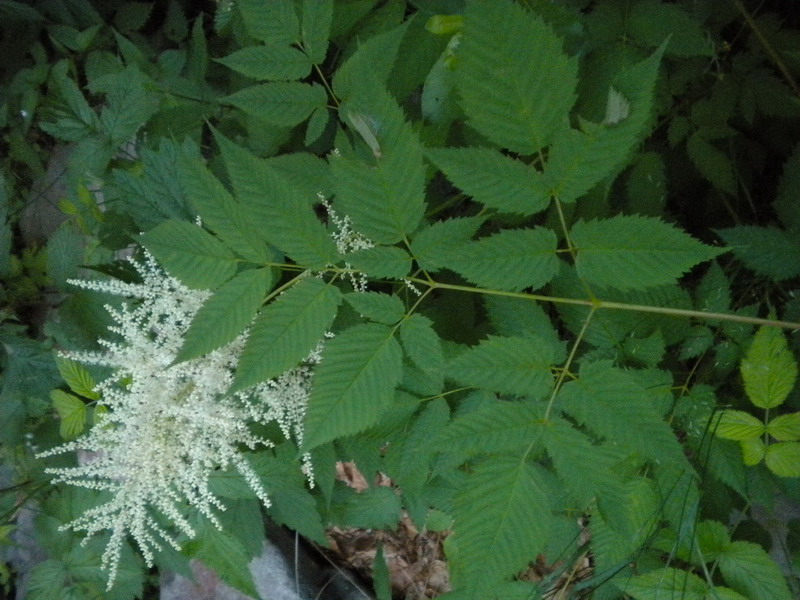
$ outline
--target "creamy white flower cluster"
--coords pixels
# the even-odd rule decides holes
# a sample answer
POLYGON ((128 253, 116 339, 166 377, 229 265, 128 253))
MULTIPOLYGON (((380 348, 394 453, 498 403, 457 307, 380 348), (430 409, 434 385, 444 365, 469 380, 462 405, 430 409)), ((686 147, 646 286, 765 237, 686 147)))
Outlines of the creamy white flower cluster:
MULTIPOLYGON (((277 422, 285 435, 301 443, 303 419, 308 401, 312 368, 319 360, 321 346, 300 366, 276 378, 242 392, 228 393, 246 335, 215 351, 195 359, 173 365, 192 319, 211 293, 188 288, 162 270, 151 255, 145 254, 144 263, 133 262, 143 281, 140 285, 115 281, 71 281, 76 286, 129 298, 133 301, 119 309, 106 306, 117 325, 108 329, 119 335, 119 341, 100 340, 103 352, 69 353, 68 357, 86 364, 110 367, 113 373, 95 388, 102 395, 98 404, 109 409, 87 434, 40 455, 44 456, 87 450, 93 458, 76 467, 48 469, 55 481, 110 492, 110 499, 63 527, 86 532, 86 538, 107 529, 112 533, 102 558, 102 566, 109 571, 109 589, 114 583, 124 539, 129 534, 138 546, 150 567, 162 540, 178 549, 178 534, 194 537, 195 531, 185 515, 187 506, 193 507, 220 527, 215 511, 226 508, 209 488, 209 474, 218 469, 235 468, 265 505, 270 506, 267 492, 239 448, 272 447, 272 442, 252 433, 251 424, 277 422), (172 524, 167 532, 163 522, 172 524)), ((310 459, 306 456, 303 468, 312 484, 310 459)))

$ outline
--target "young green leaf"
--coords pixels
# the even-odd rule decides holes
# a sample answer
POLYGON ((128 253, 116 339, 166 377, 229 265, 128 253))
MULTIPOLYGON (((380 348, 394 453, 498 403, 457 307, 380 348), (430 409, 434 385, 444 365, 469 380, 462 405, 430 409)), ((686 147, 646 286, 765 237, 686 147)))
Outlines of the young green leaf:
POLYGON ((53 405, 60 418, 59 432, 62 438, 66 440, 73 439, 83 432, 85 424, 87 410, 86 405, 82 400, 71 394, 65 392, 61 390, 55 389, 50 394, 53 405))
POLYGON ((537 289, 549 282, 559 269, 559 263, 556 253, 557 239, 552 230, 544 228, 506 230, 462 246, 459 252, 450 254, 446 266, 457 272, 476 285, 503 290, 518 291, 528 287, 537 289))
POLYGON ((519 571, 542 551, 550 523, 550 500, 554 492, 538 467, 516 457, 499 456, 488 459, 475 466, 455 500, 454 521, 454 542, 458 550, 452 558, 456 575, 456 585, 475 588, 503 580, 519 571))
POLYGON ((528 166, 493 149, 485 148, 438 148, 426 150, 426 156, 436 164, 454 184, 478 202, 502 212, 529 216, 542 211, 549 205, 550 199, 547 187, 541 174, 532 167, 528 166))
POLYGON ((231 277, 236 271, 236 259, 232 252, 219 241, 200 227, 186 221, 168 220, 139 236, 139 240, 152 254, 169 274, 178 279, 186 286, 198 289, 213 289, 231 277))
POLYGON ((312 392, 307 413, 304 438, 304 449, 308 450, 333 439, 359 432, 374 424, 393 399, 395 388, 402 376, 402 352, 390 328, 376 323, 356 326, 342 332, 326 344, 322 362, 315 370, 312 392))
POLYGON ((312 64, 309 58, 301 51, 290 46, 270 45, 261 45, 244 47, 216 61, 248 77, 261 81, 265 80, 280 81, 291 81, 306 78, 312 70, 312 64))
POLYGON ((621 585, 622 590, 637 600, 656 600, 673 597, 685 600, 707 600, 708 586, 705 581, 696 575, 687 571, 670 567, 656 569, 641 575, 636 575, 625 580, 621 585))
POLYGON ((377 322, 388 324, 392 324, 396 323, 402 319, 405 313, 405 308, 400 298, 396 296, 378 292, 354 292, 344 295, 344 299, 362 316, 377 322))
POLYGON ((760 463, 765 458, 767 446, 761 438, 753 438, 741 441, 740 445, 742 453, 742 459, 745 466, 754 466, 760 463))
POLYGON ((552 389, 553 379, 551 370, 557 350, 543 338, 533 335, 524 337, 500 337, 492 336, 455 358, 448 366, 447 375, 462 384, 500 393, 539 398, 545 395, 552 389))
POLYGON ((283 126, 293 126, 307 119, 316 108, 324 108, 327 102, 327 96, 325 90, 321 85, 296 82, 276 82, 251 86, 220 99, 220 102, 232 105, 253 116, 272 125, 283 126))
POLYGON ((576 265, 579 276, 590 284, 624 290, 642 289, 674 282, 679 277, 698 263, 714 258, 726 250, 704 245, 680 230, 657 219, 635 215, 625 216, 621 215, 604 220, 578 221, 571 230, 571 238, 577 252, 576 265))
POLYGON ((180 362, 200 356, 231 342, 242 333, 252 320, 272 282, 273 278, 270 268, 244 270, 217 289, 198 311, 185 335, 184 342, 174 362, 180 362))
POLYGON ((91 400, 96 400, 101 397, 94 389, 95 383, 89 372, 79 363, 68 358, 57 355, 55 359, 60 375, 68 385, 72 392, 91 400))
POLYGON ((715 435, 722 438, 738 441, 745 441, 759 438, 763 435, 766 429, 764 423, 752 415, 743 411, 735 410, 725 410, 721 414, 714 430, 715 435))
POLYGON ((792 595, 778 566, 761 546, 752 542, 734 541, 728 547, 720 556, 718 564, 726 583, 732 588, 748 598, 768 598, 772 600, 790 600, 792 595))
POLYGON ((800 477, 800 443, 793 442, 779 442, 768 445, 766 449, 764 460, 768 469, 775 474, 781 477, 800 477))
POLYGON ((779 441, 796 441, 800 440, 800 412, 785 414, 771 419, 767 425, 766 430, 767 434, 779 441))
POLYGON ((756 333, 745 357, 741 363, 741 372, 746 393, 749 399, 755 406, 765 409, 775 408, 783 403, 793 388, 798 374, 798 367, 782 330, 776 327, 760 327, 756 333))
POLYGON ((455 72, 462 106, 472 127, 500 147, 525 155, 534 154, 552 141, 553 134, 564 126, 576 98, 577 62, 562 53, 562 42, 540 18, 521 7, 506 0, 490 2, 471 1, 467 5, 462 39, 455 72))
POLYGON ((305 359, 320 341, 335 317, 341 296, 337 288, 317 278, 307 277, 297 283, 262 310, 252 327, 241 356, 232 389, 240 390, 277 376, 298 364, 301 360, 305 359))

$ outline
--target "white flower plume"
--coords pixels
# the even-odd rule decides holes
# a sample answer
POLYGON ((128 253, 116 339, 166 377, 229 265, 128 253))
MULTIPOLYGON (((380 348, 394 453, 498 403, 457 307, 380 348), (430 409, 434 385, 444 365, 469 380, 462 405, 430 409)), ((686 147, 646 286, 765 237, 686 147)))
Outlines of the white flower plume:
MULTIPOLYGON (((120 336, 118 341, 101 340, 102 352, 70 353, 68 357, 86 364, 109 366, 113 374, 95 387, 102 397, 98 404, 110 409, 85 436, 38 455, 45 456, 81 450, 93 453, 93 459, 75 467, 49 469, 55 481, 111 492, 111 498, 63 527, 92 534, 107 530, 112 532, 101 565, 109 571, 109 588, 113 585, 124 539, 130 534, 150 567, 162 540, 178 548, 177 535, 166 530, 162 523, 171 521, 173 531, 193 537, 195 533, 183 510, 188 503, 220 527, 214 509, 224 510, 224 504, 209 490, 209 476, 213 470, 235 467, 265 505, 270 505, 267 492, 239 448, 272 447, 272 442, 251 433, 250 424, 277 422, 284 434, 300 443, 313 365, 318 363, 321 346, 299 367, 243 392, 228 392, 245 338, 244 334, 226 346, 201 357, 173 365, 191 321, 210 293, 185 287, 180 281, 167 275, 148 253, 143 263, 132 262, 144 281, 139 285, 114 281, 71 281, 79 287, 131 298, 134 302, 119 309, 107 308, 117 325, 108 329, 120 336)), ((304 470, 312 483, 310 462, 306 456, 304 470)))

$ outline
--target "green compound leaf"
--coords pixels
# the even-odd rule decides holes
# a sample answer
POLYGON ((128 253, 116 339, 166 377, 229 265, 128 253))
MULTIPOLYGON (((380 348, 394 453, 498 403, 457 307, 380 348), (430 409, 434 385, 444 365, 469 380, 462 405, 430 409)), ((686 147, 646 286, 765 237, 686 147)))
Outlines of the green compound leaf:
POLYGON ((760 463, 765 458, 767 447, 763 440, 759 438, 740 441, 743 463, 747 466, 754 466, 760 463))
POLYGON ((800 477, 800 443, 793 442, 780 442, 771 444, 766 448, 764 460, 767 468, 775 474, 782 477, 800 477))
POLYGON ((778 566, 761 546, 752 542, 736 541, 728 546, 725 551, 720 554, 718 564, 728 586, 748 598, 768 598, 772 600, 790 600, 792 596, 788 588, 785 580, 778 566))
POLYGON ((322 362, 315 370, 312 395, 309 402, 304 439, 304 450, 308 450, 336 438, 357 433, 376 423, 379 416, 393 401, 395 388, 402 377, 402 351, 390 328, 376 323, 356 326, 344 331, 326 344, 322 362))
POLYGON ((254 222, 269 223, 269 227, 262 227, 260 232, 265 239, 284 252, 299 264, 311 268, 319 268, 338 262, 339 256, 333 241, 315 214, 311 205, 312 199, 307 198, 302 187, 284 173, 278 171, 274 164, 260 159, 217 133, 216 137, 237 198, 252 213, 251 217, 254 222))
POLYGON ((405 314, 405 308, 400 298, 393 295, 377 292, 355 292, 344 295, 344 299, 362 316, 377 322, 388 324, 393 324, 398 322, 405 314))
POLYGON ((543 431, 541 410, 530 402, 493 400, 464 415, 454 419, 436 441, 437 447, 440 451, 452 452, 459 456, 470 457, 479 454, 491 454, 517 451, 527 448, 541 438, 543 431))
POLYGON ((453 569, 455 586, 474 588, 500 581, 518 572, 544 548, 545 538, 550 526, 550 503, 554 492, 538 467, 517 458, 500 456, 486 460, 475 467, 455 499, 453 542, 457 548, 452 557, 448 554, 453 569))
POLYGON ((614 86, 609 89, 606 120, 603 124, 584 122, 584 130, 580 131, 569 128, 561 128, 555 135, 544 175, 553 196, 566 203, 573 202, 605 179, 616 174, 623 166, 634 147, 644 135, 651 113, 654 86, 658 72, 662 52, 660 48, 651 56, 620 74, 614 81, 614 86))
POLYGON ((307 277, 297 283, 262 310, 252 327, 241 356, 232 389, 240 390, 277 376, 296 365, 308 356, 323 337, 335 317, 341 297, 339 289, 317 278, 307 277))
POLYGON ((721 414, 718 422, 713 432, 719 437, 737 441, 744 441, 756 439, 762 436, 766 429, 763 422, 752 415, 743 411, 735 410, 725 410, 721 414))
POLYGON ((94 389, 96 384, 87 369, 77 362, 69 359, 62 356, 56 355, 55 359, 60 375, 68 385, 72 392, 91 400, 96 400, 101 397, 94 389))
MULTIPOLYGON (((608 498, 619 498, 624 494, 623 485, 618 476, 612 469, 620 459, 620 455, 608 446, 594 444, 589 437, 562 418, 551 418, 539 426, 544 446, 552 461, 555 471, 570 492, 578 506, 588 506, 594 497, 598 499, 600 510, 603 511, 608 498), (592 456, 592 461, 586 461, 585 456, 592 456)), ((613 514, 604 513, 605 519, 614 521, 613 514)), ((618 523, 612 522, 612 527, 618 523)))
POLYGON ((525 337, 500 337, 492 336, 466 351, 451 362, 447 371, 447 376, 462 384, 501 393, 539 398, 546 394, 552 389, 553 381, 551 370, 558 349, 549 344, 546 339, 531 334, 525 337))
POLYGON ((258 80, 289 81, 301 79, 309 75, 312 68, 311 60, 301 51, 290 46, 272 46, 263 45, 245 47, 216 61, 248 77, 258 80))
POLYGON ((233 250, 249 260, 261 263, 269 260, 269 254, 266 245, 257 228, 240 203, 234 199, 228 191, 206 167, 200 158, 184 156, 178 162, 178 176, 183 189, 200 216, 204 225, 212 230, 233 250))
POLYGON ((526 288, 538 289, 550 281, 560 268, 556 252, 557 239, 552 230, 543 228, 507 230, 462 246, 459 252, 450 255, 446 266, 462 275, 471 282, 482 287, 513 291, 519 291, 526 288))
POLYGON ((321 85, 296 82, 276 82, 251 86, 221 99, 220 102, 233 105, 245 112, 271 125, 284 126, 294 126, 308 118, 315 109, 325 107, 327 100, 325 89, 321 85))
POLYGON ((300 24, 293 2, 264 2, 260 0, 237 0, 236 6, 240 13, 247 33, 257 40, 272 44, 282 43, 291 44, 298 42, 300 38, 300 24))
POLYGON ((234 340, 250 324, 273 281, 271 270, 262 268, 243 271, 217 289, 211 297, 207 299, 195 316, 184 338, 184 342, 174 362, 180 362, 201 356, 234 340))
POLYGON ((542 211, 549 205, 550 197, 542 175, 533 168, 505 155, 494 149, 482 148, 444 148, 426 150, 426 156, 436 164, 456 186, 485 206, 504 212, 528 216, 542 211))
POLYGON ((285 443, 277 448, 274 457, 272 451, 255 453, 250 461, 254 470, 259 476, 272 501, 272 505, 268 510, 270 517, 278 523, 286 526, 319 543, 325 543, 325 533, 314 496, 307 490, 307 480, 298 467, 296 457, 296 449, 292 443, 285 443))
POLYGON ((236 269, 236 259, 232 252, 219 241, 200 227, 186 221, 168 220, 139 236, 140 242, 146 247, 168 273, 182 282, 186 286, 197 289, 213 289, 232 277, 236 269))
POLYGON ((368 162, 351 157, 330 156, 330 164, 337 196, 337 204, 347 216, 351 218, 357 230, 377 243, 393 244, 415 230, 423 216, 424 204, 425 170, 421 145, 416 134, 405 120, 404 114, 387 92, 375 90, 371 97, 373 101, 354 104, 347 111, 351 124, 370 144, 374 159, 368 162), (374 127, 363 128, 368 123, 373 123, 374 127))
POLYGON ((768 277, 776 281, 782 281, 800 275, 800 235, 774 227, 740 226, 731 228, 716 230, 725 243, 730 246, 733 253, 743 264, 757 273, 768 277))
POLYGON ((671 283, 698 263, 714 258, 726 250, 704 245, 682 231, 655 218, 632 215, 586 222, 578 221, 571 230, 572 243, 577 251, 576 265, 579 276, 590 284, 622 290, 636 290, 671 283))
POLYGON ((401 248, 390 246, 376 246, 376 247, 359 250, 346 255, 344 262, 348 264, 354 269, 373 277, 384 278, 393 278, 397 279, 405 277, 411 269, 411 257, 401 248))
POLYGON ((63 439, 68 440, 75 438, 83 432, 86 420, 87 407, 85 403, 80 399, 73 395, 57 389, 51 392, 50 396, 54 407, 60 418, 59 432, 63 439))
POLYGON ((250 557, 241 542, 227 532, 219 530, 208 519, 202 519, 201 524, 201 529, 195 542, 198 546, 194 556, 202 561, 216 572, 221 579, 238 590, 250 596, 258 597, 258 593, 255 587, 248 565, 250 561, 250 557))
POLYGON ((697 524, 695 533, 700 552, 702 553, 693 557, 694 564, 709 563, 716 561, 720 553, 725 551, 731 542, 730 535, 726 526, 721 522, 710 520, 706 520, 697 524))
POLYGON ((661 600, 667 598, 679 598, 683 600, 707 600, 708 586, 704 580, 692 573, 678 569, 668 567, 661 569, 657 569, 641 575, 634 576, 626 580, 621 585, 623 591, 637 600, 661 600))
POLYGON ((333 14, 333 0, 303 0, 302 11, 301 39, 303 48, 313 64, 319 64, 323 62, 327 53, 330 30, 333 14))
POLYGON ((467 5, 461 45, 458 49, 455 73, 462 106, 472 127, 497 145, 524 155, 533 154, 551 142, 553 134, 564 126, 576 98, 577 62, 562 53, 562 42, 544 22, 530 12, 506 0, 497 0, 492 2, 471 1, 467 5))
POLYGON ((433 322, 425 316, 417 314, 412 314, 401 323, 400 330, 400 338, 406 354, 414 364, 424 372, 441 377, 445 366, 445 362, 441 344, 441 340, 433 328, 433 322))
POLYGON ((652 392, 645 388, 628 372, 613 367, 610 362, 602 361, 582 365, 579 379, 564 385, 558 397, 559 406, 579 423, 587 427, 610 442, 615 443, 624 449, 635 451, 644 457, 660 461, 669 460, 678 467, 690 468, 681 447, 672 430, 657 411, 652 392))
POLYGON ((437 222, 422 230, 414 236, 411 242, 411 249, 415 258, 421 267, 429 271, 434 272, 446 266, 453 258, 459 254, 464 244, 468 242, 481 226, 484 219, 473 217, 455 218, 437 222))
POLYGON ((746 393, 751 402, 756 406, 765 409, 770 409, 781 405, 793 388, 798 374, 798 367, 782 330, 776 327, 761 327, 756 333, 749 349, 740 367, 746 393))
POLYGON ((770 420, 767 426, 766 431, 769 435, 779 441, 795 441, 800 440, 800 412, 787 414, 781 415, 770 420))

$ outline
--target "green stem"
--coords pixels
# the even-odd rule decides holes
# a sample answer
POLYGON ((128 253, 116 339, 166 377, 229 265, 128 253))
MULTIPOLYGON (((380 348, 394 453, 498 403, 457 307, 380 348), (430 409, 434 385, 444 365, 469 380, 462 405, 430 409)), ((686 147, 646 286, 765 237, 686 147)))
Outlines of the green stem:
POLYGON ((546 409, 544 419, 548 421, 555 400, 577 352, 577 350, 588 328, 588 326, 597 308, 592 307, 582 326, 581 330, 572 346, 570 353, 558 377, 546 409))
POLYGON ((433 287, 433 288, 518 298, 560 304, 568 304, 585 306, 596 309, 606 309, 632 311, 666 315, 676 317, 686 317, 710 320, 718 320, 762 326, 771 326, 789 329, 800 329, 800 323, 732 314, 666 307, 633 304, 595 299, 568 298, 538 294, 479 288, 461 285, 436 282, 431 282, 416 278, 409 278, 413 282, 433 287))

